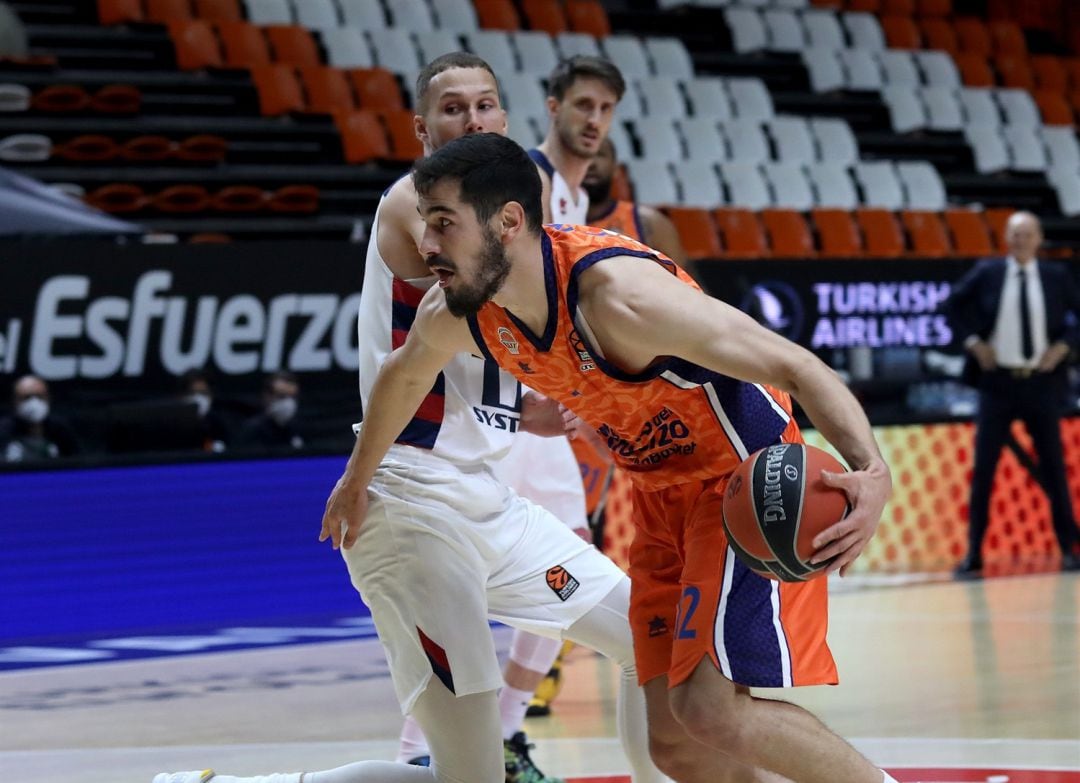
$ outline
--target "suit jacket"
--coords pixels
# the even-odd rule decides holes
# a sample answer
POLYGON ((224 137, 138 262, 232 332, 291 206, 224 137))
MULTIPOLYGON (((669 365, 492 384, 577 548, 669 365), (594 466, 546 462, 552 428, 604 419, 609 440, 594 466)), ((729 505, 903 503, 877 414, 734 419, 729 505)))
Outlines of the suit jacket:
MULTIPOLYGON (((944 310, 958 340, 962 342, 972 335, 978 335, 981 340, 989 340, 996 322, 1007 267, 1006 258, 984 259, 952 287, 950 295, 944 304, 944 310)), ((1063 340, 1074 350, 1080 346, 1080 292, 1069 270, 1062 264, 1040 260, 1038 268, 1044 297, 1048 345, 1063 340)), ((962 380, 972 385, 978 385, 980 369, 973 357, 968 355, 962 380)), ((1058 366, 1057 373, 1064 376, 1065 362, 1058 366)))

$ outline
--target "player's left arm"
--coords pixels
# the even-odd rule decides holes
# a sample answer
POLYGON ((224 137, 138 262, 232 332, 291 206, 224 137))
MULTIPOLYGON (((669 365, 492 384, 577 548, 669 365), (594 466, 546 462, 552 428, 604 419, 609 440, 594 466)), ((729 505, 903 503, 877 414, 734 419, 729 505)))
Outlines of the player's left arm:
POLYGON ((719 373, 748 382, 765 383, 790 393, 802 406, 815 427, 837 448, 853 470, 842 474, 823 473, 823 481, 846 492, 852 507, 849 515, 816 537, 814 563, 838 556, 830 570, 846 571, 872 537, 891 491, 891 477, 861 405, 837 375, 812 353, 763 327, 742 312, 691 287, 660 266, 635 259, 615 258, 596 264, 581 277, 581 305, 589 322, 597 328, 605 351, 631 369, 642 369, 657 357, 676 356, 719 373), (625 274, 626 263, 635 264, 634 274, 625 274))
POLYGON ((639 212, 645 233, 644 240, 645 244, 665 254, 681 267, 686 268, 687 258, 677 229, 672 221, 663 213, 653 207, 639 206, 639 212))

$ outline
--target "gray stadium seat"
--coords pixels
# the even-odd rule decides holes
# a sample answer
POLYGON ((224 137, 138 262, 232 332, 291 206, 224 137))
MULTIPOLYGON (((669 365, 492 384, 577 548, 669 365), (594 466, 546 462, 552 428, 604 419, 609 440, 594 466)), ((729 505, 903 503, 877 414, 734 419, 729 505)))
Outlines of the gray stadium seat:
POLYGON ((334 0, 293 0, 293 9, 296 21, 300 25, 311 30, 318 30, 341 27, 343 20, 339 17, 338 9, 334 0))
POLYGON ((814 162, 817 157, 814 141, 806 118, 794 116, 778 116, 766 123, 766 127, 773 139, 777 160, 781 162, 802 164, 814 162))
POLYGON ((244 0, 244 4, 247 18, 251 23, 260 25, 275 24, 291 24, 295 22, 292 9, 288 0, 244 0))
POLYGON ((680 203, 689 207, 709 209, 722 205, 724 200, 721 186, 714 164, 688 160, 673 163, 673 172, 680 191, 680 203))
POLYGON ((815 204, 821 207, 845 209, 853 209, 859 204, 858 196, 847 166, 840 163, 816 163, 807 165, 805 169, 813 188, 815 204))
POLYGON ((816 141, 819 159, 823 162, 830 163, 850 164, 858 160, 859 154, 857 141, 850 126, 845 120, 838 118, 812 117, 810 121, 810 129, 816 141))
POLYGON ((960 131, 963 126, 963 109, 957 98, 955 88, 943 86, 928 86, 919 89, 918 93, 926 110, 927 122, 927 127, 932 130, 941 131, 960 131))
POLYGON ((1008 124, 1001 128, 1002 134, 1009 151, 1010 159, 1010 170, 1024 172, 1046 172, 1048 162, 1046 150, 1036 127, 1025 125, 1018 125, 1008 124))
POLYGON ((757 163, 769 160, 771 156, 769 145, 760 121, 755 119, 735 119, 720 122, 723 133, 727 140, 731 160, 746 163, 757 163))
POLYGON ((658 76, 664 76, 682 79, 693 78, 694 70, 692 60, 684 44, 680 39, 672 37, 645 37, 644 46, 653 64, 653 72, 658 76))
POLYGON ((581 32, 562 32, 555 36, 556 45, 563 59, 578 55, 603 56, 595 37, 587 33, 581 32))
POLYGON ((801 52, 803 62, 809 73, 811 88, 816 93, 833 91, 843 88, 846 83, 844 68, 835 50, 827 47, 807 47, 801 52))
POLYGON ((963 88, 959 90, 958 96, 964 115, 964 126, 977 125, 997 127, 1001 124, 1001 115, 999 107, 993 96, 993 90, 989 88, 963 88))
POLYGON ((868 206, 897 210, 904 207, 904 193, 893 164, 888 161, 857 162, 853 167, 854 176, 863 193, 862 202, 868 206))
POLYGON ((982 124, 976 123, 967 125, 964 130, 965 138, 973 151, 976 170, 982 174, 999 172, 1009 168, 1010 160, 1008 148, 1000 132, 1000 128, 982 124))
POLYGON ((681 131, 686 148, 687 159, 691 162, 710 163, 728 160, 727 144, 715 118, 703 117, 687 117, 676 122, 681 131))
POLYGON ((845 75, 845 86, 849 89, 855 90, 876 91, 881 89, 883 82, 880 66, 872 50, 864 49, 840 49, 837 53, 843 66, 845 75))
POLYGON ((843 49, 846 45, 842 29, 835 13, 831 10, 811 9, 802 13, 802 20, 809 46, 823 46, 835 49, 843 49))
POLYGON ((1039 131, 1040 136, 1047 149, 1050 167, 1064 171, 1073 171, 1080 170, 1080 143, 1073 128, 1066 126, 1043 126, 1039 131))
POLYGON ((737 78, 726 79, 727 91, 731 97, 735 116, 740 118, 764 120, 771 119, 775 113, 771 96, 763 81, 757 77, 737 78))
POLYGON ((733 47, 736 52, 741 54, 765 49, 768 43, 767 33, 764 22, 760 14, 754 9, 733 7, 724 9, 724 17, 731 34, 733 47))
POLYGON ((534 74, 510 72, 500 74, 499 79, 504 108, 511 114, 521 113, 531 115, 545 111, 546 93, 542 87, 538 76, 534 74))
POLYGON ((436 22, 440 28, 464 32, 478 29, 478 22, 475 10, 470 0, 431 0, 436 22))
POLYGON ((375 63, 374 58, 366 37, 362 31, 353 27, 345 27, 333 29, 324 29, 319 32, 323 45, 327 53, 328 63, 333 66, 343 68, 363 68, 372 67, 375 63))
POLYGON ((641 157, 646 160, 658 160, 671 162, 684 159, 681 139, 671 117, 658 116, 636 117, 626 123, 638 140, 641 150, 641 157))
POLYGON ((947 200, 945 186, 936 168, 926 161, 901 161, 896 164, 897 174, 906 192, 906 202, 909 207, 915 209, 940 211, 945 209, 947 200))
POLYGON ((814 205, 814 192, 802 165, 792 163, 770 163, 761 164, 761 168, 773 194, 773 205, 782 208, 804 211, 811 209, 814 205))
POLYGON ((915 88, 911 86, 901 85, 887 85, 881 89, 881 96, 889 111, 891 124, 894 131, 898 133, 905 133, 926 127, 928 123, 925 108, 915 88))
POLYGON ((518 31, 511 34, 511 44, 516 50, 522 71, 544 77, 548 76, 555 67, 560 59, 552 38, 549 34, 543 31, 518 31))
POLYGON ((806 38, 802 25, 794 12, 788 9, 782 9, 772 8, 765 11, 762 16, 767 35, 767 48, 772 51, 789 52, 800 52, 806 48, 806 38))
POLYGON ((679 200, 677 187, 668 162, 657 160, 645 160, 629 159, 624 161, 634 188, 635 199, 640 203, 650 205, 676 204, 679 200))
POLYGON ((1022 125, 1032 127, 1038 127, 1042 125, 1041 114, 1030 92, 1022 89, 999 88, 995 90, 995 97, 1002 110, 1006 122, 1011 125, 1022 125))
POLYGON ((459 34, 451 30, 437 29, 417 32, 415 36, 416 42, 419 48, 421 60, 426 63, 441 55, 462 50, 462 45, 459 34))
POLYGON ((601 44, 604 53, 620 70, 624 78, 629 79, 648 77, 652 74, 647 53, 640 39, 631 35, 613 34, 602 39, 601 44))
POLYGON ((489 30, 481 29, 468 33, 464 36, 470 51, 484 59, 492 68, 496 74, 501 74, 513 72, 518 70, 515 56, 507 33, 499 30, 489 30))
POLYGON ((930 86, 957 89, 961 86, 961 79, 954 60, 947 52, 934 50, 913 52, 914 56, 921 71, 924 83, 930 86))
POLYGON ((722 180, 726 186, 728 197, 727 202, 734 206, 744 207, 753 210, 757 210, 772 206, 772 199, 768 185, 757 165, 745 162, 731 162, 718 164, 722 180))
POLYGON ((842 14, 842 22, 847 31, 852 46, 878 51, 885 49, 885 38, 880 24, 877 17, 873 14, 864 12, 849 12, 842 14))
POLYGON ((641 79, 636 82, 638 92, 644 103, 644 112, 651 116, 664 116, 674 119, 685 117, 687 113, 686 103, 677 80, 672 77, 657 76, 641 79))
POLYGON ((905 50, 891 49, 878 51, 877 57, 882 69, 883 81, 884 85, 896 85, 915 88, 921 85, 921 77, 911 52, 905 50))
POLYGON ((386 29, 388 25, 388 21, 380 3, 367 0, 337 0, 347 26, 369 31, 386 29))
POLYGON ((718 119, 727 119, 733 116, 730 97, 721 78, 713 76, 702 76, 687 80, 684 84, 692 115, 698 117, 710 117, 718 119))
POLYGON ((393 26, 410 30, 414 32, 427 32, 436 29, 431 7, 426 0, 384 0, 386 7, 389 12, 393 26))

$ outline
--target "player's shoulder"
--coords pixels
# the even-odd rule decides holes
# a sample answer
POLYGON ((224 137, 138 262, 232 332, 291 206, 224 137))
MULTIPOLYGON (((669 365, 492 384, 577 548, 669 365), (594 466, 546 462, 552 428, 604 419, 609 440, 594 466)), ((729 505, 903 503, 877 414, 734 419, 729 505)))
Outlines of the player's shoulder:
POLYGON ((475 345, 467 320, 451 313, 447 305, 444 293, 438 286, 433 286, 426 291, 417 309, 417 317, 413 326, 423 340, 433 346, 450 351, 475 351, 475 345))
POLYGON ((411 175, 404 175, 394 182, 385 192, 379 207, 384 216, 388 211, 395 214, 416 213, 416 207, 417 193, 411 175))

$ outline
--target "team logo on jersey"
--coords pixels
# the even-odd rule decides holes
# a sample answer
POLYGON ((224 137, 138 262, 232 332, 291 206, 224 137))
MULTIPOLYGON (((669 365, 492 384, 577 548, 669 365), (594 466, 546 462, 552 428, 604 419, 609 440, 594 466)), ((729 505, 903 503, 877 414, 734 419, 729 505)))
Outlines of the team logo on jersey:
POLYGON ((654 638, 665 635, 669 632, 669 629, 666 620, 662 617, 658 615, 648 621, 649 630, 648 631, 649 638, 654 638))
POLYGON ((578 357, 580 363, 579 368, 581 372, 585 372, 590 371, 596 368, 595 362, 586 348, 576 329, 573 329, 569 335, 569 339, 574 350, 578 357))
POLYGON ((546 573, 546 580, 547 584, 559 598, 560 600, 564 602, 570 598, 580 585, 579 581, 570 574, 563 566, 559 565, 548 569, 546 573))
POLYGON ((568 203, 566 197, 561 197, 559 200, 559 206, 560 214, 565 214, 567 211, 568 203))
POLYGON ((518 364, 523 373, 528 374, 534 374, 534 371, 528 363, 523 361, 519 361, 518 364))
POLYGON ((509 328, 505 327, 499 327, 497 334, 499 340, 506 348, 510 353, 515 355, 519 354, 520 345, 509 328))

